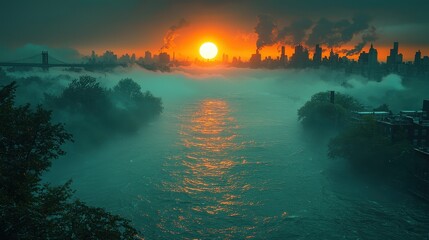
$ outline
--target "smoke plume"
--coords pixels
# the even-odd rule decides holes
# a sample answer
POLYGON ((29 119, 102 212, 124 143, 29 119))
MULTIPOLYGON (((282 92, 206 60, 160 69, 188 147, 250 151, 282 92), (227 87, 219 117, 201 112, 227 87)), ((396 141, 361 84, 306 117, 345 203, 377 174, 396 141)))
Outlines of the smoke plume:
POLYGON ((277 25, 272 17, 268 15, 259 15, 258 18, 258 22, 256 27, 255 28, 255 33, 257 33, 258 37, 256 44, 257 50, 261 49, 265 46, 270 46, 276 44, 278 41, 278 30, 277 25))
POLYGON ((173 46, 174 48, 174 41, 177 36, 178 36, 177 31, 178 30, 189 25, 188 21, 187 21, 183 18, 176 24, 171 26, 164 37, 164 45, 160 48, 161 51, 171 49, 173 46))
POLYGON ((366 15, 355 15, 351 20, 347 19, 342 19, 334 21, 325 18, 321 18, 316 22, 306 18, 293 21, 287 26, 279 28, 275 20, 270 15, 259 15, 257 24, 255 30, 258 36, 256 46, 258 50, 266 46, 271 46, 277 44, 291 44, 289 45, 304 44, 307 46, 313 46, 317 44, 325 45, 330 48, 335 47, 339 47, 352 41, 354 37, 361 35, 362 40, 353 49, 342 51, 348 55, 354 55, 360 52, 367 43, 377 39, 376 28, 370 24, 371 18, 366 15))
POLYGON ((376 28, 373 26, 371 26, 366 32, 362 34, 362 40, 352 49, 347 51, 346 54, 348 56, 359 54, 362 50, 367 44, 368 42, 372 42, 376 40, 377 40, 378 37, 376 32, 376 28))
POLYGON ((352 22, 346 19, 336 21, 332 21, 325 18, 320 19, 314 26, 310 35, 307 41, 307 45, 324 44, 330 47, 337 47, 350 42, 353 38, 355 36, 370 28, 369 21, 370 23, 370 18, 365 15, 357 15, 352 18, 352 22))
POLYGON ((303 42, 307 34, 307 31, 313 26, 313 22, 309 19, 304 18, 293 22, 288 26, 284 27, 279 33, 278 37, 279 41, 283 42, 287 44, 292 44, 294 45, 299 44, 303 42))

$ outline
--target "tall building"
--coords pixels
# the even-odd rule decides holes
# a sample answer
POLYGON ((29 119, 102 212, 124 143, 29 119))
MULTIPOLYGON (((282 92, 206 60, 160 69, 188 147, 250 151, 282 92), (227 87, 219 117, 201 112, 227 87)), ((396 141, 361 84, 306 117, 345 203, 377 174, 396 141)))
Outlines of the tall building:
POLYGON ((154 62, 158 62, 159 60, 159 55, 155 54, 152 56, 152 61, 154 62))
POLYGON ((281 54, 279 58, 278 59, 279 63, 284 66, 287 63, 288 59, 286 54, 285 53, 285 46, 282 46, 281 49, 281 54))
POLYGON ((398 42, 394 42, 394 45, 393 49, 390 49, 390 54, 391 55, 387 56, 387 64, 393 65, 397 64, 401 64, 403 61, 403 55, 401 54, 399 54, 399 46, 398 42))
POLYGON ((368 65, 371 66, 376 66, 378 63, 378 52, 373 46, 373 45, 372 43, 368 53, 368 65))
POLYGON ((309 61, 309 55, 308 50, 301 45, 300 44, 296 46, 295 47, 295 51, 293 55, 291 57, 291 64, 296 67, 305 67, 308 65, 309 61))
POLYGON ((228 57, 229 59, 228 55, 224 53, 222 56, 222 62, 226 64, 226 62, 227 64, 229 60, 228 57))
POLYGON ((315 51, 313 57, 313 63, 318 64, 320 64, 322 60, 322 49, 318 43, 315 47, 315 51))
POLYGON ((281 52, 280 61, 283 62, 284 62, 285 58, 285 46, 282 46, 281 48, 281 52))
POLYGON ((358 63, 362 64, 366 64, 364 65, 368 64, 369 60, 369 54, 364 51, 362 51, 359 56, 358 61, 358 63))
POLYGON ((170 55, 164 52, 163 52, 159 54, 159 63, 162 64, 166 65, 170 63, 170 55))
POLYGON ((144 60, 147 64, 148 63, 152 61, 152 55, 150 51, 145 51, 145 56, 144 60))
POLYGON ((340 62, 339 61, 339 54, 334 53, 333 49, 331 48, 330 54, 329 57, 329 61, 331 64, 336 63, 340 62))
POLYGON ((421 63, 422 58, 421 57, 421 52, 420 50, 416 52, 415 55, 414 61, 414 65, 420 65, 421 63))
POLYGON ((424 56, 421 60, 421 64, 427 66, 429 66, 429 56, 424 56))
POLYGON ((250 59, 249 62, 252 67, 258 67, 260 65, 261 61, 261 53, 260 55, 258 48, 255 53, 256 54, 252 54, 250 59))

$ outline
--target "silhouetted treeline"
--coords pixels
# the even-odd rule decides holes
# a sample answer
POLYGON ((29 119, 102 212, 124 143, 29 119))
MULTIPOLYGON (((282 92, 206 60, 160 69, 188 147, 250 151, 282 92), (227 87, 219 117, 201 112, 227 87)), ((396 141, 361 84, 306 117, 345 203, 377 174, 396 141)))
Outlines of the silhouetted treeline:
POLYGON ((163 109, 161 99, 153 96, 149 91, 142 92, 140 85, 135 82, 131 79, 124 79, 120 81, 111 89, 104 88, 99 84, 94 77, 88 76, 83 76, 74 80, 58 95, 52 95, 46 94, 45 99, 45 103, 48 108, 54 111, 54 115, 57 119, 66 123, 68 129, 79 137, 84 137, 88 140, 95 141, 101 141, 105 138, 109 138, 116 133, 128 133, 137 131, 141 126, 160 114, 163 109))
POLYGON ((52 161, 65 154, 62 148, 63 143, 71 141, 72 136, 66 132, 63 125, 51 123, 51 112, 45 110, 40 106, 32 110, 29 104, 22 106, 15 106, 15 96, 16 84, 14 82, 0 88, 0 239, 29 239, 33 240, 58 239, 137 239, 137 230, 133 228, 129 221, 117 215, 112 215, 101 208, 91 207, 78 200, 72 199, 73 191, 70 187, 70 181, 60 186, 52 186, 46 183, 42 184, 41 179, 42 174, 49 169, 52 161))

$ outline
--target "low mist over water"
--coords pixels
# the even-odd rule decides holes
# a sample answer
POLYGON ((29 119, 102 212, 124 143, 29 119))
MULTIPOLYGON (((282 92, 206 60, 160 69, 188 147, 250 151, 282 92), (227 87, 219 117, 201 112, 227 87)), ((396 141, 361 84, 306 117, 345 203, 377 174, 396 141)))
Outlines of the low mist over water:
POLYGON ((429 0, 332 1, 260 0, 85 0, 67 1, 1 0, 0 9, 0 240, 48 240, 57 239, 80 240, 212 240, 270 239, 351 240, 429 240, 429 0))
MULTIPOLYGON (((378 82, 369 82, 362 77, 346 76, 342 73, 314 70, 299 71, 285 70, 213 69, 180 68, 171 73, 162 74, 135 69, 128 71, 119 70, 105 74, 90 74, 107 87, 112 87, 121 79, 129 77, 158 97, 162 98, 164 110, 160 116, 146 124, 137 132, 114 136, 103 143, 82 150, 78 144, 67 145, 68 154, 55 162, 44 178, 53 183, 63 183, 72 177, 76 195, 85 201, 129 218, 148 239, 406 239, 423 239, 427 237, 429 221, 427 204, 401 191, 388 186, 353 177, 344 161, 327 159, 327 142, 335 133, 329 131, 311 132, 304 130, 297 118, 297 111, 314 93, 329 90, 350 94, 369 106, 376 106, 387 102, 395 111, 405 107, 415 109, 421 107, 421 100, 429 91, 427 82, 416 80, 405 83, 398 75, 389 75, 378 82)), ((53 71, 49 75, 40 71, 39 75, 51 84, 50 93, 58 92, 81 73, 58 77, 53 71)), ((43 92, 39 88, 41 83, 31 82, 28 87, 17 89, 34 95, 32 102, 42 101, 43 92)))

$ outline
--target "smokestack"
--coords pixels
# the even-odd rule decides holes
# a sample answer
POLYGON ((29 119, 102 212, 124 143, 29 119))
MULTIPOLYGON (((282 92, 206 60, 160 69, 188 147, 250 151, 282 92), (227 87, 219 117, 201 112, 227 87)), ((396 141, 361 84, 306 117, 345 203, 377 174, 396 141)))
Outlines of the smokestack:
POLYGON ((330 103, 334 104, 335 102, 335 91, 330 91, 330 103))
POLYGON ((429 120, 429 100, 423 100, 423 107, 422 111, 425 113, 423 113, 424 115, 424 119, 429 120))

